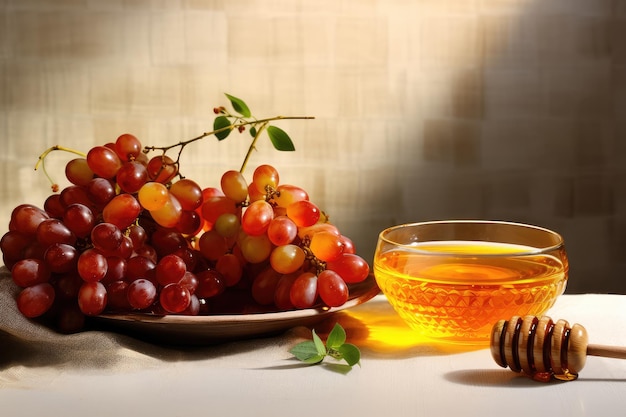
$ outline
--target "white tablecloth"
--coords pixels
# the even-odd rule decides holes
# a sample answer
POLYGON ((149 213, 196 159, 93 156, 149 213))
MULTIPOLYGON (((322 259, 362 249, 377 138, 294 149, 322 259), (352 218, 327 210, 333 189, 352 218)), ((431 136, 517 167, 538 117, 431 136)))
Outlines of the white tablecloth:
MULTIPOLYGON (((467 351, 437 348, 415 336, 397 316, 382 295, 360 306, 336 314, 317 327, 322 334, 338 321, 346 328, 349 342, 355 343, 362 351, 361 365, 344 374, 335 371, 331 365, 306 366, 295 360, 288 351, 294 344, 310 336, 310 329, 297 327, 279 336, 194 348, 174 348, 152 345, 129 337, 101 332, 89 332, 68 336, 40 333, 38 329, 21 333, 0 317, 0 415, 4 417, 44 415, 82 416, 181 416, 204 415, 263 416, 439 416, 602 416, 622 416, 626 407, 626 361, 590 356, 577 381, 541 383, 497 366, 487 348, 467 351)), ((626 295, 563 295, 549 313, 553 317, 583 324, 588 330, 590 343, 626 346, 626 295)))

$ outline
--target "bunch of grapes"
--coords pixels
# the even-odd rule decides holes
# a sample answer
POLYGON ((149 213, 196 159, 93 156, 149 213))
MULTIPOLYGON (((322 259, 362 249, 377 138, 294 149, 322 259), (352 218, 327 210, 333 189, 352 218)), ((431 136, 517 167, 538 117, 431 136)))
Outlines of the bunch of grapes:
POLYGON ((348 300, 350 284, 362 281, 369 275, 369 265, 356 254, 354 246, 310 199, 306 191, 300 187, 280 183, 277 169, 267 164, 255 169, 249 183, 240 171, 225 171, 218 187, 203 188, 194 181, 179 175, 179 165, 164 153, 151 157, 134 135, 123 134, 114 142, 91 148, 86 156, 69 160, 64 172, 71 185, 48 197, 41 208, 28 204, 19 205, 12 212, 9 227, 0 244, 5 265, 11 269, 12 278, 20 290, 16 300, 19 311, 28 318, 49 317, 60 331, 71 332, 83 328, 86 317, 108 312, 137 312, 186 315, 258 312, 308 308, 316 305, 341 306, 348 300))

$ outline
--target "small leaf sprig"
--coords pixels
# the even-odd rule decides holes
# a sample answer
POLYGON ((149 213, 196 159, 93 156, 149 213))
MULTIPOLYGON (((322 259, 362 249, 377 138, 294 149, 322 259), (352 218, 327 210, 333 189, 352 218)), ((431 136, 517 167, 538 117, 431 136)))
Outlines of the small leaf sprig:
POLYGON ((216 107, 212 111, 219 116, 214 119, 213 126, 213 131, 203 133, 197 137, 168 146, 162 147, 149 146, 145 147, 144 152, 159 150, 165 153, 175 147, 179 147, 178 156, 174 164, 178 165, 182 151, 189 144, 195 142, 208 136, 214 135, 219 141, 226 139, 234 129, 241 133, 246 130, 246 126, 249 126, 249 132, 253 139, 249 147, 246 155, 239 171, 243 173, 250 157, 262 132, 266 131, 274 148, 279 151, 294 151, 295 147, 289 135, 283 130, 273 125, 270 125, 270 122, 293 119, 314 119, 314 117, 308 116, 276 116, 268 118, 257 119, 253 116, 247 104, 241 99, 232 95, 225 93, 235 113, 229 111, 224 106, 216 107))
POLYGON ((348 371, 355 365, 360 365, 360 350, 354 344, 346 343, 346 332, 340 324, 336 323, 327 338, 326 343, 324 343, 318 334, 312 328, 312 340, 307 340, 299 343, 289 350, 298 360, 310 365, 319 364, 328 356, 336 360, 346 362, 346 371, 348 371))

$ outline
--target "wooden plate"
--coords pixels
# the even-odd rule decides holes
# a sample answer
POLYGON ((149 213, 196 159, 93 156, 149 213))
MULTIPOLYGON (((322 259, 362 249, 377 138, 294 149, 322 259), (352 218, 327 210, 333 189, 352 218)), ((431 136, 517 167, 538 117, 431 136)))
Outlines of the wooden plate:
POLYGON ((197 316, 169 315, 162 316, 140 313, 112 314, 105 314, 92 318, 104 328, 155 343, 177 345, 201 345, 221 343, 229 341, 276 335, 296 326, 310 326, 319 322, 336 312, 356 306, 369 300, 380 292, 372 274, 362 282, 350 286, 350 298, 343 306, 331 308, 323 307, 288 311, 248 314, 215 315, 197 316))

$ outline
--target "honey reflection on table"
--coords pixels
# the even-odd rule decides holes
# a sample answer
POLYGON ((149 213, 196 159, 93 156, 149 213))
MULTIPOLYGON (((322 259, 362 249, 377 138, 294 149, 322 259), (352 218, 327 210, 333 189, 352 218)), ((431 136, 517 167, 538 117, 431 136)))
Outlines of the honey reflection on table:
POLYGON ((441 343, 425 337, 409 327, 395 311, 384 296, 379 296, 359 306, 337 313, 316 328, 316 332, 324 339, 335 323, 339 323, 346 331, 348 343, 354 343, 366 355, 392 357, 398 358, 425 355, 448 354, 488 348, 488 344, 482 345, 460 345, 441 343))

